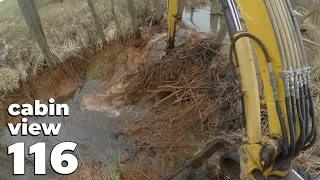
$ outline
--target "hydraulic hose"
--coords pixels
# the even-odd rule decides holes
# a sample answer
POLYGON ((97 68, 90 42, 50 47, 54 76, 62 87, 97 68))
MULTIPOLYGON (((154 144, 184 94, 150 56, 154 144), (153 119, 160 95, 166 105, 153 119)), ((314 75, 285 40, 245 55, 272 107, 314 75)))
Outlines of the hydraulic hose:
POLYGON ((283 47, 285 46, 282 39, 284 38, 281 36, 280 35, 280 31, 278 27, 278 23, 275 19, 274 21, 275 18, 271 18, 274 17, 274 12, 272 8, 271 8, 268 0, 264 0, 264 2, 267 8, 268 14, 270 18, 271 22, 275 35, 277 42, 278 48, 279 46, 279 51, 281 59, 281 62, 283 70, 286 69, 286 64, 284 63, 284 59, 286 59, 287 53, 285 48, 283 47))
MULTIPOLYGON (((281 160, 286 159, 288 154, 288 149, 289 145, 288 138, 288 134, 286 128, 285 122, 282 110, 280 106, 278 90, 277 83, 277 81, 274 74, 271 62, 271 59, 268 52, 266 48, 260 39, 253 35, 249 33, 242 33, 234 37, 230 47, 229 54, 229 60, 232 66, 233 67, 234 67, 232 59, 233 50, 234 50, 236 42, 240 39, 245 37, 249 38, 253 40, 259 45, 263 52, 265 56, 269 71, 270 77, 270 81, 273 89, 275 100, 276 108, 282 132, 282 142, 283 140, 282 149, 282 153, 280 159, 281 160)), ((235 75, 235 71, 234 69, 234 73, 235 75)))
MULTIPOLYGON (((304 145, 304 130, 300 130, 303 129, 303 121, 301 109, 300 94, 300 80, 296 81, 295 82, 295 94, 296 92, 295 98, 291 99, 292 102, 296 102, 292 104, 292 107, 297 107, 296 108, 296 110, 293 108, 294 112, 298 113, 295 116, 294 114, 295 123, 294 121, 295 128, 295 132, 298 132, 298 125, 299 123, 300 131, 300 135, 296 142, 296 144, 294 156, 297 156, 301 151, 304 145)), ((297 135, 296 133, 296 137, 297 139, 297 135)))
MULTIPOLYGON (((237 85, 237 83, 238 79, 233 60, 233 49, 235 49, 235 45, 230 47, 229 56, 229 62, 231 66, 232 70, 233 81, 234 85, 238 86, 238 88, 240 95, 240 101, 242 112, 242 128, 244 132, 246 129, 246 118, 245 109, 244 94, 243 96, 241 85, 237 85)), ((235 52, 236 60, 237 58, 238 60, 237 55, 235 52)))
POLYGON ((295 122, 296 118, 295 115, 295 111, 296 111, 294 102, 295 96, 295 91, 294 84, 295 78, 291 77, 293 78, 289 78, 289 93, 285 93, 288 94, 285 99, 287 115, 288 119, 288 123, 290 136, 290 143, 289 150, 288 154, 287 159, 292 158, 295 152, 296 140, 296 135, 295 130, 296 132, 295 126, 295 122))
POLYGON ((287 158, 292 157, 294 153, 295 147, 295 136, 293 124, 293 116, 291 110, 291 101, 290 97, 286 97, 285 99, 285 103, 287 108, 287 112, 289 128, 290 136, 290 144, 288 153, 287 158))
MULTIPOLYGON (((233 38, 233 34, 237 32, 238 31, 242 30, 241 24, 240 21, 236 20, 239 18, 232 10, 234 10, 234 5, 232 1, 220 0, 220 1, 225 18, 227 27, 229 34, 230 39, 232 42, 233 38)), ((237 86, 239 87, 239 92, 241 93, 240 98, 241 107, 242 111, 242 128, 245 133, 246 127, 245 117, 244 96, 242 93, 242 91, 241 86, 237 86)), ((233 62, 232 56, 233 54, 230 54, 229 56, 229 60, 232 67, 232 72, 234 84, 237 85, 236 79, 237 80, 238 80, 233 62)), ((238 56, 236 53, 234 54, 235 58, 236 62, 238 62, 238 56)), ((233 49, 236 50, 235 46, 233 49)))
MULTIPOLYGON (((305 146, 303 149, 305 150, 311 147, 315 142, 318 134, 317 133, 316 115, 315 114, 314 105, 312 97, 312 93, 310 85, 310 81, 307 87, 307 78, 309 78, 309 73, 305 72, 303 72, 303 82, 304 80, 303 88, 303 92, 299 94, 302 94, 306 96, 300 96, 301 98, 301 103, 302 110, 301 110, 305 120, 304 125, 306 126, 301 130, 305 130, 305 146), (310 133, 309 132, 309 113, 310 115, 312 120, 312 125, 310 133), (304 103, 304 99, 306 100, 304 103)), ((304 66, 301 68, 305 68, 309 65, 308 64, 306 53, 303 45, 301 33, 300 32, 298 23, 296 18, 293 14, 293 9, 290 0, 285 0, 286 3, 288 8, 291 13, 292 18, 296 33, 298 37, 298 41, 300 46, 303 60, 302 63, 304 66)))
MULTIPOLYGON (((305 123, 306 117, 306 109, 305 100, 305 96, 304 89, 302 81, 301 84, 299 88, 300 94, 300 102, 301 112, 303 120, 303 128, 301 128, 301 133, 303 130, 303 132, 306 136, 306 129, 305 125, 306 127, 306 121, 305 123)), ((305 142, 305 139, 304 140, 305 142)))
POLYGON ((282 69, 284 70, 288 68, 290 66, 287 61, 284 60, 291 58, 289 57, 290 55, 287 48, 285 48, 286 46, 285 41, 285 37, 281 35, 280 25, 280 21, 278 16, 276 16, 277 14, 270 1, 271 0, 264 0, 272 25, 275 35, 279 49, 279 51, 281 58, 282 69))
POLYGON ((283 136, 283 137, 282 154, 279 160, 283 160, 286 159, 286 158, 288 154, 289 149, 288 148, 289 143, 288 142, 288 137, 286 127, 284 120, 284 119, 280 105, 279 101, 276 101, 276 108, 278 113, 278 117, 280 121, 281 128, 283 136))
POLYGON ((310 87, 308 87, 308 91, 310 107, 310 114, 312 121, 312 126, 311 131, 309 135, 306 140, 306 145, 304 149, 308 149, 312 146, 313 146, 316 141, 317 137, 317 129, 316 114, 314 108, 314 104, 312 96, 312 92, 310 87))
MULTIPOLYGON (((293 142, 292 147, 293 151, 291 155, 291 156, 288 155, 288 157, 292 157, 294 156, 296 150, 296 146, 297 140, 296 136, 297 128, 296 130, 297 125, 295 124, 297 123, 296 116, 297 118, 296 114, 296 110, 297 110, 295 106, 295 97, 293 96, 291 96, 291 100, 292 116, 292 135, 290 135, 290 136, 292 140, 291 142, 293 142)), ((290 126, 290 121, 289 124, 290 126)))
MULTIPOLYGON (((284 11, 284 6, 281 2, 277 1, 264 0, 273 28, 279 49, 282 66, 283 71, 291 71, 293 66, 295 67, 299 64, 297 62, 299 55, 293 49, 297 50, 297 43, 288 43, 291 42, 296 42, 293 36, 294 34, 293 25, 289 26, 291 22, 287 22, 288 16, 284 11), (283 32, 292 36, 282 36, 283 32), (284 14, 281 14, 281 9, 284 14)), ((294 86, 295 82, 290 80, 290 85, 289 82, 289 77, 287 77, 285 85, 286 92, 286 106, 288 118, 289 127, 290 135, 290 144, 288 157, 282 157, 281 159, 291 158, 294 155, 296 143, 295 123, 296 119, 294 105, 295 99, 294 95, 295 90, 294 86)))
POLYGON ((296 31, 294 20, 294 18, 296 17, 292 16, 292 11, 294 10, 290 9, 290 8, 286 1, 286 0, 285 1, 284 3, 283 1, 283 4, 285 8, 285 10, 284 10, 287 14, 287 18, 289 19, 289 23, 291 27, 293 35, 293 38, 295 42, 297 49, 298 54, 298 58, 296 63, 299 67, 304 64, 303 61, 304 58, 302 52, 303 47, 301 47, 301 45, 299 41, 299 37, 296 31))
MULTIPOLYGON (((280 1, 276 0, 270 0, 274 3, 271 3, 271 7, 275 8, 277 13, 280 20, 280 27, 282 27, 284 33, 286 34, 285 39, 290 54, 289 58, 285 59, 289 67, 289 71, 294 71, 299 68, 301 59, 302 58, 301 53, 299 53, 298 47, 299 43, 297 41, 296 35, 294 30, 293 20, 289 17, 287 4, 286 4, 281 0, 280 1)), ((286 105, 286 109, 289 113, 288 118, 288 122, 290 134, 290 146, 289 150, 288 159, 293 157, 295 151, 296 141, 296 133, 295 124, 296 117, 295 115, 296 111, 294 103, 295 103, 295 88, 296 80, 301 75, 297 74, 296 74, 292 77, 290 77, 290 100, 288 99, 286 105), (289 101, 291 102, 290 104, 289 101)))
POLYGON ((284 24, 285 24, 287 28, 289 44, 292 44, 291 49, 293 57, 291 60, 292 67, 296 69, 297 68, 298 68, 300 64, 300 60, 301 56, 300 56, 298 48, 298 44, 294 29, 293 21, 292 20, 288 13, 289 13, 288 9, 284 1, 282 0, 279 1, 277 0, 276 3, 277 4, 280 11, 284 15, 282 16, 283 18, 284 24))
POLYGON ((298 40, 300 46, 303 59, 304 60, 302 60, 305 67, 309 66, 308 65, 306 53, 303 42, 302 37, 299 26, 297 19, 293 14, 292 16, 293 12, 293 8, 291 3, 290 0, 285 0, 288 7, 291 13, 292 18, 296 33, 298 37, 297 36, 298 40))
POLYGON ((309 114, 310 110, 309 103, 309 99, 307 87, 307 84, 303 84, 304 93, 305 101, 305 133, 307 138, 309 135, 309 124, 310 126, 309 119, 309 114))
POLYGON ((292 113, 293 121, 294 131, 296 131, 297 123, 297 117, 296 110, 298 109, 295 108, 296 102, 296 100, 294 96, 291 96, 291 101, 292 113))
POLYGON ((296 97, 296 103, 298 116, 300 128, 300 136, 297 143, 295 152, 295 156, 299 154, 304 147, 305 141, 305 133, 304 128, 305 130, 304 124, 304 120, 301 108, 301 95, 299 100, 299 97, 296 97))

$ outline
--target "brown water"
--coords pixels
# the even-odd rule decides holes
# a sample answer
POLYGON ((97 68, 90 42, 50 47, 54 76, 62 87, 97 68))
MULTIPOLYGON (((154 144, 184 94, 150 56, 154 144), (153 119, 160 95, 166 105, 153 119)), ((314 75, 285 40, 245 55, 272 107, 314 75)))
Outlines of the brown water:
POLYGON ((28 162, 25 166, 25 176, 12 176, 12 157, 7 155, 7 147, 17 142, 25 142, 26 147, 39 142, 46 142, 46 161, 49 162, 49 154, 54 146, 62 142, 71 141, 78 144, 77 148, 74 154, 78 157, 79 164, 82 162, 86 163, 91 161, 100 162, 103 164, 108 164, 107 150, 114 150, 123 145, 121 140, 116 139, 114 134, 118 129, 118 127, 120 112, 106 108, 97 111, 89 110, 83 110, 82 103, 83 96, 103 87, 103 83, 89 82, 84 85, 81 91, 76 93, 71 101, 65 103, 69 105, 70 113, 70 117, 40 117, 28 118, 28 123, 61 123, 62 125, 59 135, 46 137, 42 135, 38 136, 18 136, 14 137, 10 135, 9 131, 7 130, 0 135, 0 160, 1 164, 0 169, 0 180, 13 179, 44 179, 55 178, 57 174, 51 171, 50 164, 47 162, 47 177, 40 176, 34 177, 33 166, 33 156, 28 156, 26 151, 25 156, 28 162))

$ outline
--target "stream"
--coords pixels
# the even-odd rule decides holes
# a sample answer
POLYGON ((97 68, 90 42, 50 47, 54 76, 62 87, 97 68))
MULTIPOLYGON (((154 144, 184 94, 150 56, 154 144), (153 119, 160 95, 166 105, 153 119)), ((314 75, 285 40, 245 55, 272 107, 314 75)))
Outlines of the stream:
POLYGON ((222 14, 211 14, 211 5, 197 5, 199 6, 185 7, 185 8, 183 12, 182 22, 188 27, 197 31, 198 32, 211 32, 216 33, 219 31, 222 18, 222 14))
POLYGON ((13 176, 12 168, 13 155, 7 155, 7 147, 17 142, 25 142, 25 147, 29 147, 29 146, 39 142, 46 142, 46 161, 47 163, 46 168, 47 174, 44 179, 54 178, 57 174, 52 171, 49 163, 50 153, 53 147, 59 143, 68 141, 78 143, 77 148, 73 154, 77 156, 79 165, 83 162, 99 162, 103 164, 108 164, 107 153, 108 149, 114 150, 121 145, 121 141, 115 138, 114 133, 118 128, 119 112, 115 113, 115 110, 110 111, 107 109, 96 111, 91 111, 83 110, 81 103, 82 97, 85 95, 103 87, 102 83, 87 82, 79 93, 79 90, 70 101, 65 103, 69 105, 70 113, 68 117, 28 117, 28 123, 61 123, 62 125, 58 136, 42 136, 44 135, 36 136, 11 136, 8 129, 0 135, 0 158, 1 162, 0 171, 0 180, 13 179, 13 180, 32 179, 43 179, 43 177, 34 176, 33 163, 34 159, 33 155, 29 156, 27 150, 25 153, 26 160, 25 171, 25 176, 13 176))

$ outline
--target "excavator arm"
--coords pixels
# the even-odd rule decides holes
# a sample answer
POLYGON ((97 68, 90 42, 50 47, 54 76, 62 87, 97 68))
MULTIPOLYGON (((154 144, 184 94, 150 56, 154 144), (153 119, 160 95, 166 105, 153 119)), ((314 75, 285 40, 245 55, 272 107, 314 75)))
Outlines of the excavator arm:
POLYGON ((317 132, 316 118, 312 96, 310 81, 310 70, 297 21, 293 14, 290 0, 256 0, 252 1, 242 0, 221 0, 229 31, 232 41, 230 56, 235 51, 237 55, 237 60, 239 65, 244 106, 246 130, 243 139, 243 145, 239 148, 241 171, 244 176, 253 178, 257 178, 257 172, 261 172, 264 177, 276 176, 285 177, 291 170, 291 162, 303 150, 310 148, 316 140, 317 132), (268 137, 262 137, 261 130, 259 92, 257 79, 262 78, 265 101, 267 107, 270 132, 268 137), (239 13, 243 17, 247 31, 243 31, 239 18, 239 13), (258 63, 257 67, 254 62, 256 59, 258 63), (251 54, 256 54, 254 59, 251 54), (260 77, 257 77, 257 71, 260 77))
MULTIPOLYGON (((292 176, 292 161, 299 155, 301 151, 310 148, 316 140, 317 134, 316 116, 312 97, 309 66, 297 21, 294 15, 290 0, 220 0, 227 25, 231 41, 229 56, 230 62, 235 69, 236 63, 240 71, 239 76, 234 69, 234 78, 240 77, 239 89, 243 113, 243 142, 241 146, 236 148, 237 156, 226 155, 221 161, 221 167, 223 172, 233 179, 247 178, 254 179, 265 179, 269 177, 285 177, 292 176), (268 136, 263 136, 261 131, 260 98, 261 93, 266 98, 262 101, 267 105, 269 126, 270 130, 268 136), (230 162, 240 163, 240 173, 230 169, 230 162), (258 78, 262 80, 263 92, 259 92, 258 78), (244 19, 244 25, 240 20, 240 15, 244 19)), ((168 14, 168 26, 169 48, 173 48, 178 0, 168 0, 169 5, 168 14)))

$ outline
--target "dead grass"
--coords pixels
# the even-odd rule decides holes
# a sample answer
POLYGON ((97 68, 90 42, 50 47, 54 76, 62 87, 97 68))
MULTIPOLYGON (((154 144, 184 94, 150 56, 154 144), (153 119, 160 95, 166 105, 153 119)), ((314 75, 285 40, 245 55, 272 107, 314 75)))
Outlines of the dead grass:
POLYGON ((136 164, 140 164, 144 173, 152 179, 160 179, 180 165, 187 159, 191 157, 209 139, 219 135, 234 132, 240 128, 240 113, 238 96, 236 88, 232 82, 231 73, 226 58, 221 56, 209 47, 212 38, 201 40, 196 36, 192 36, 184 46, 181 46, 172 51, 164 58, 158 61, 148 60, 141 65, 138 72, 129 75, 125 78, 128 85, 126 90, 126 94, 129 104, 136 104, 141 105, 149 111, 148 115, 136 120, 133 124, 127 125, 124 131, 125 135, 125 139, 133 143, 134 148, 141 154, 156 153, 155 157, 147 157, 144 162, 135 161, 136 164))
MULTIPOLYGON (((148 113, 145 116, 137 118, 131 124, 127 125, 124 131, 125 139, 134 144, 135 152, 139 156, 131 162, 135 165, 140 165, 140 171, 144 172, 151 179, 160 179, 167 174, 181 165, 185 160, 189 158, 206 143, 208 139, 222 137, 232 141, 240 139, 241 133, 239 129, 241 125, 240 120, 240 112, 237 92, 235 87, 233 86, 229 67, 226 59, 210 49, 208 45, 211 39, 201 40, 194 37, 185 44, 188 44, 169 52, 168 56, 156 62, 149 60, 141 65, 138 71, 126 77, 128 84, 126 91, 127 99, 129 99, 129 104, 135 104, 142 105, 148 113), (158 154, 149 158, 149 154, 158 154), (138 159, 145 159, 142 162, 138 159)), ((302 153, 294 163, 303 168, 315 176, 319 175, 320 167, 320 155, 319 153, 320 141, 310 149, 302 153)), ((319 59, 316 59, 312 65, 313 70, 312 75, 313 86, 317 112, 320 112, 320 94, 319 59)), ((263 122, 263 131, 268 134, 267 111, 262 108, 263 122)), ((211 170, 213 174, 217 175, 216 171, 211 170)))
MULTIPOLYGON (((60 62, 73 58, 83 58, 96 52, 101 49, 101 41, 98 35, 92 18, 86 0, 64 0, 64 3, 54 3, 47 1, 43 5, 39 5, 39 12, 47 40, 52 53, 58 58, 60 62)), ((10 48, 4 52, 0 48, 0 68, 0 74, 5 74, 6 79, 0 78, 0 89, 13 90, 19 88, 20 85, 19 80, 26 80, 17 72, 25 72, 30 71, 34 73, 43 68, 44 63, 44 59, 36 43, 31 36, 22 16, 21 13, 18 12, 6 17, 1 17, 0 28, 1 44, 4 39, 8 42, 10 48), (22 64, 25 68, 21 71, 17 68, 17 64, 22 64), (1 56, 5 53, 5 56, 1 56)), ((122 39, 130 38, 132 34, 130 24, 127 8, 124 0, 116 1, 116 11, 125 37, 117 33, 109 7, 109 1, 106 0, 102 1, 95 1, 95 6, 102 23, 103 29, 106 35, 108 42, 116 42, 122 39)), ((138 11, 139 20, 142 24, 151 16, 152 4, 144 0, 138 0, 135 4, 138 11)))
POLYGON ((86 75, 86 71, 88 66, 88 62, 83 59, 78 59, 74 58, 65 61, 64 63, 61 63, 59 67, 54 71, 50 71, 45 69, 37 75, 30 74, 25 81, 19 81, 20 87, 14 91, 0 92, 0 132, 2 132, 3 128, 7 127, 7 123, 12 122, 17 122, 21 120, 17 120, 8 116, 7 112, 7 108, 13 103, 22 104, 28 103, 33 104, 34 100, 39 100, 43 102, 47 102, 49 98, 54 98, 58 101, 62 101, 67 100, 78 87, 81 86, 86 75))
MULTIPOLYGON (((320 175, 320 141, 318 140, 316 144, 313 147, 306 151, 300 154, 300 156, 296 159, 295 164, 304 169, 308 171, 308 172, 316 177, 319 177, 320 175)), ((320 135, 319 132, 318 134, 320 135)), ((319 108, 318 109, 319 111, 319 108)))

